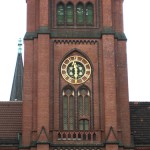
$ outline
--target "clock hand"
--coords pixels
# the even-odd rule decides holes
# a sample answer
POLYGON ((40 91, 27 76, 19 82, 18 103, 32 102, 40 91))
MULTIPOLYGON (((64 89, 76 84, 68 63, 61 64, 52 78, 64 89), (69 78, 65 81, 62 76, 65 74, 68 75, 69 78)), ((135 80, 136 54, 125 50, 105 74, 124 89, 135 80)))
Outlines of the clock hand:
POLYGON ((74 72, 75 70, 74 74, 75 80, 75 84, 77 82, 78 72, 77 65, 75 61, 73 61, 73 64, 72 64, 74 68, 74 72))

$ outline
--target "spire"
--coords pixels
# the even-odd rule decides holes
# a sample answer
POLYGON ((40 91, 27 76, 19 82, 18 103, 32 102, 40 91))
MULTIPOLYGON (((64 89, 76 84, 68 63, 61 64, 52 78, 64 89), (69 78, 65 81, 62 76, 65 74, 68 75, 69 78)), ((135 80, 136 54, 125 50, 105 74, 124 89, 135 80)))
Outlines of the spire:
POLYGON ((22 93, 23 77, 23 68, 22 53, 22 42, 21 37, 18 41, 18 54, 16 64, 14 76, 13 81, 11 92, 10 99, 10 101, 22 101, 22 93))

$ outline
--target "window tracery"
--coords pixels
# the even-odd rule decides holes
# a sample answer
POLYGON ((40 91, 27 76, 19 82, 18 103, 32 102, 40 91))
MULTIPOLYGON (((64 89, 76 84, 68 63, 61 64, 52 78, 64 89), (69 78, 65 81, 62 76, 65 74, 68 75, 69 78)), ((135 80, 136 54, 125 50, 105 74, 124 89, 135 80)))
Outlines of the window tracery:
POLYGON ((90 100, 91 102, 90 90, 86 87, 84 86, 80 87, 78 91, 76 93, 74 90, 71 86, 68 86, 64 88, 62 94, 63 119, 63 130, 74 130, 75 128, 75 120, 77 120, 78 127, 76 127, 80 130, 89 130, 89 126, 90 112, 90 100), (76 105, 77 103, 77 107, 76 105), (76 108, 78 109, 75 109, 76 108))
POLYGON ((56 15, 57 19, 56 17, 57 23, 59 25, 85 25, 90 26, 88 25, 93 25, 94 21, 94 8, 92 3, 90 2, 89 2, 86 4, 85 5, 81 2, 80 2, 77 4, 75 10, 74 8, 75 6, 70 2, 66 4, 65 4, 61 2, 59 4, 58 2, 56 13, 57 11, 57 17, 56 15), (76 17, 76 21, 75 19, 76 17))
POLYGON ((73 130, 74 128, 74 110, 75 112, 74 107, 74 91, 72 87, 71 86, 67 86, 63 91, 62 95, 63 99, 62 97, 63 105, 63 129, 66 130, 73 130))

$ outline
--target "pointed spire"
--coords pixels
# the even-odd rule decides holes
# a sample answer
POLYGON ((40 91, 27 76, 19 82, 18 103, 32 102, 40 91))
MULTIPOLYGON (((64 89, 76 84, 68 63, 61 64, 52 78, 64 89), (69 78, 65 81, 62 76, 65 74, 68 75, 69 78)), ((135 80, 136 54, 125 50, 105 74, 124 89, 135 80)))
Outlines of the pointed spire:
POLYGON ((11 93, 10 97, 10 101, 22 101, 22 93, 23 77, 23 68, 22 53, 22 42, 21 37, 18 41, 18 54, 16 64, 14 76, 13 81, 11 93))

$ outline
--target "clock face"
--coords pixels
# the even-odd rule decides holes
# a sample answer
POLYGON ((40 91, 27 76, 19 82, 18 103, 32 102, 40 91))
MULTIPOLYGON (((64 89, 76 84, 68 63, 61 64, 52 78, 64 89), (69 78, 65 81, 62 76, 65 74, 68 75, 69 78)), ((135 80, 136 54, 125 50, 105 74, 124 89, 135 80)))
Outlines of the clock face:
POLYGON ((84 58, 80 56, 71 56, 67 58, 63 61, 63 62, 61 66, 61 73, 63 78, 68 82, 74 84, 80 84, 88 80, 91 74, 91 67, 88 61, 84 58))

